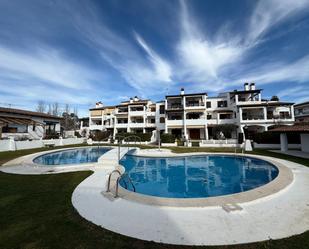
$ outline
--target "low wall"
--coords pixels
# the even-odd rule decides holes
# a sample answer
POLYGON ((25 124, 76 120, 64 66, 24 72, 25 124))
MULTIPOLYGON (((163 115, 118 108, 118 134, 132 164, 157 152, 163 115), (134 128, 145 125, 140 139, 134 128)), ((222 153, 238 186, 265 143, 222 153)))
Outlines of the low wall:
MULTIPOLYGON (((253 148, 264 149, 281 149, 281 148, 280 144, 259 144, 254 142, 253 144, 253 148)), ((288 144, 288 149, 300 149, 301 147, 301 145, 299 144, 288 144)))
POLYGON ((39 148, 43 147, 47 145, 62 146, 66 145, 81 144, 85 142, 85 138, 69 138, 67 139, 60 139, 40 140, 36 140, 28 141, 30 140, 22 141, 15 141, 12 139, 0 140, 0 151, 11 151, 27 149, 39 148))

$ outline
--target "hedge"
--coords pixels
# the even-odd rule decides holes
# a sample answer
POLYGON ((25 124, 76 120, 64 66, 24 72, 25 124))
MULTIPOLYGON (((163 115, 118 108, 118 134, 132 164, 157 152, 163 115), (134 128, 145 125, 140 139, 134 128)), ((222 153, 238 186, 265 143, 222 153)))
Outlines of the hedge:
POLYGON ((161 143, 174 143, 175 141, 175 136, 172 134, 164 133, 160 135, 160 137, 161 143))
MULTIPOLYGON (((123 139, 124 136, 125 138, 130 136, 134 136, 139 137, 142 142, 146 141, 150 141, 151 139, 152 133, 119 133, 115 135, 116 140, 119 136, 120 139, 123 139)), ((125 140, 128 141, 135 142, 135 141, 139 142, 139 140, 137 138, 133 137, 125 140)))

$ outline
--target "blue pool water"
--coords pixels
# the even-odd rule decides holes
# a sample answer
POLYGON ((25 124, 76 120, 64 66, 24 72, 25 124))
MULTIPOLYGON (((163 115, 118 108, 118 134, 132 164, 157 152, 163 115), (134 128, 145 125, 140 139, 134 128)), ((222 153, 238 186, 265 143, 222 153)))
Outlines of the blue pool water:
POLYGON ((94 147, 86 147, 88 148, 84 148, 72 149, 56 152, 49 153, 38 157, 33 160, 33 162, 38 164, 45 165, 54 165, 73 164, 77 164, 93 162, 97 162, 98 158, 108 151, 110 150, 110 148, 94 147))
MULTIPOLYGON (((130 155, 126 155, 121 162, 136 188, 136 192, 143 194, 161 197, 178 198, 189 198, 208 197, 232 194, 254 189, 271 181, 278 176, 278 169, 267 161, 247 157, 229 156, 223 156, 219 155, 161 158, 154 158, 138 157, 130 155)), ((122 187, 127 187, 131 190, 130 186, 124 177, 120 183, 122 187)))

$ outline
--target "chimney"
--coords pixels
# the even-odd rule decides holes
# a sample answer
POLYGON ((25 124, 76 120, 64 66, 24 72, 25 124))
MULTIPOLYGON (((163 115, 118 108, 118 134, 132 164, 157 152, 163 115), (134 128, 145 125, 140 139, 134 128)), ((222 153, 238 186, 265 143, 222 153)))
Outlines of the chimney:
POLYGON ((181 88, 180 93, 180 95, 184 95, 184 88, 181 88))
POLYGON ((255 83, 251 83, 250 86, 250 90, 255 90, 256 88, 255 87, 255 83))
POLYGON ((97 102, 95 105, 96 109, 97 108, 103 107, 103 103, 100 101, 101 102, 97 102))
POLYGON ((134 98, 134 102, 138 101, 139 99, 136 95, 134 98))
POLYGON ((133 103, 133 98, 130 98, 129 103, 133 103))
POLYGON ((247 91, 249 90, 249 83, 244 83, 244 90, 247 91))

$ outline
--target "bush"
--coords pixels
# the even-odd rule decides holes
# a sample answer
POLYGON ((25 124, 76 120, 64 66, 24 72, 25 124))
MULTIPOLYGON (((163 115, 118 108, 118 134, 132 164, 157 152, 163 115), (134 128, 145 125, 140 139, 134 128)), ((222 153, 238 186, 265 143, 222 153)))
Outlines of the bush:
POLYGON ((199 147, 199 142, 192 142, 192 147, 199 147))
POLYGON ((232 132, 237 130, 237 126, 233 124, 221 124, 223 125, 218 125, 214 127, 213 128, 213 133, 214 137, 219 138, 217 139, 221 138, 219 136, 220 132, 222 132, 224 136, 224 138, 231 138, 232 136, 232 132))
POLYGON ((90 138, 94 141, 104 141, 108 140, 108 139, 111 135, 112 134, 108 131, 103 131, 95 130, 97 131, 92 131, 89 137, 90 138))
POLYGON ((162 143, 174 143, 175 141, 175 136, 172 134, 165 133, 161 134, 160 138, 162 143))
POLYGON ((136 136, 136 137, 132 137, 125 140, 125 141, 129 142, 133 142, 137 141, 135 142, 143 141, 141 142, 150 141, 151 139, 152 134, 150 133, 118 133, 120 134, 116 134, 115 138, 121 138, 119 139, 123 140, 125 136, 125 138, 132 136, 136 136), (136 138, 137 136, 139 138, 136 138))
POLYGON ((77 131, 75 131, 74 134, 77 138, 81 138, 81 136, 79 132, 77 131))
POLYGON ((60 138, 59 134, 48 134, 44 136, 44 139, 59 139, 60 138))

